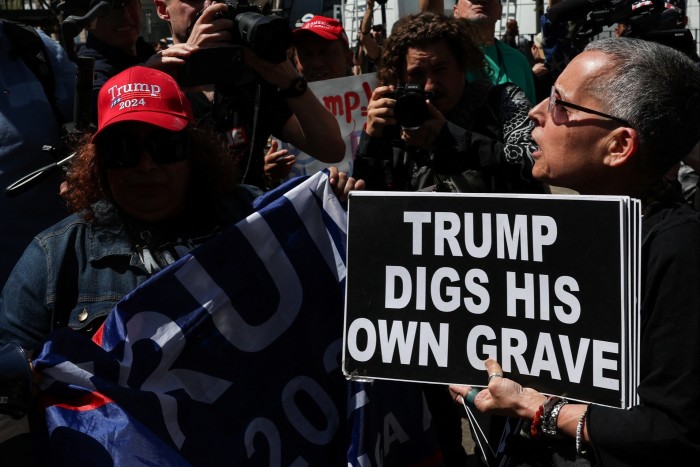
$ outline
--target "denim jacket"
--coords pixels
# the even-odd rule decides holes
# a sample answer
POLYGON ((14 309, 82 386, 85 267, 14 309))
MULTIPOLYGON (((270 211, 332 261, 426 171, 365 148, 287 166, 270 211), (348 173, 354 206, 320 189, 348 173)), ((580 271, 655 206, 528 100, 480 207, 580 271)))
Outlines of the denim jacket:
MULTIPOLYGON (((139 256, 123 222, 115 208, 104 201, 94 205, 100 214, 95 222, 88 222, 78 214, 73 214, 35 237, 16 265, 0 296, 0 341, 14 342, 29 350, 33 350, 55 328, 67 326, 90 335, 96 331, 116 303, 124 296, 148 279, 151 274, 139 256)), ((260 191, 252 187, 241 187, 232 198, 226 200, 218 211, 225 220, 222 226, 233 224, 252 212, 252 201, 260 191)), ((177 255, 182 256, 212 235, 195 239, 177 247, 177 255)))

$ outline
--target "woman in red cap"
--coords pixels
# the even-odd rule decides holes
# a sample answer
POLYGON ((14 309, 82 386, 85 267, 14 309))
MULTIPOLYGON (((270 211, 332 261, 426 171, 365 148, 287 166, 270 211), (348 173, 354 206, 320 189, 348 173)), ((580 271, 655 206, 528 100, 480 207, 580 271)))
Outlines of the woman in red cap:
MULTIPOLYGON (((0 342, 13 342, 30 351, 54 328, 68 326, 91 336, 116 303, 151 276, 253 211, 252 201, 261 191, 255 187, 235 184, 235 164, 231 154, 215 135, 195 125, 189 102, 170 75, 151 68, 132 67, 112 78, 101 89, 98 101, 98 129, 94 135, 84 135, 67 177, 67 188, 63 195, 73 215, 36 236, 24 253, 7 282, 0 301, 0 342)), ((358 185, 344 174, 332 169, 331 179, 340 198, 358 185)))

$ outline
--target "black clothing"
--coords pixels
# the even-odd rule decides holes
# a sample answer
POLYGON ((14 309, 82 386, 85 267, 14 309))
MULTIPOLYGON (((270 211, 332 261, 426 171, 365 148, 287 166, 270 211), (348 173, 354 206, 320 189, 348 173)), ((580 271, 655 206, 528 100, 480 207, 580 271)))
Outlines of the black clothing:
POLYGON ((700 457, 700 327, 700 215, 680 197, 672 198, 672 191, 664 199, 658 200, 646 208, 643 219, 641 311, 640 380, 638 391, 640 405, 624 411, 598 406, 591 406, 588 421, 589 432, 598 463, 602 466, 635 466, 682 465, 700 457))
POLYGON ((537 148, 531 137, 532 122, 527 117, 529 105, 523 91, 511 84, 492 86, 488 81, 478 80, 467 84, 463 96, 454 111, 449 115, 432 151, 406 146, 398 137, 398 128, 387 127, 383 138, 371 137, 363 131, 356 154, 353 177, 365 180, 368 189, 377 190, 422 191, 428 190, 466 192, 510 192, 543 193, 542 185, 532 179, 531 170, 533 165, 532 152, 537 148))
POLYGON ((127 54, 120 49, 115 48, 104 43, 91 34, 88 34, 86 43, 77 50, 78 57, 90 57, 95 59, 94 66, 94 73, 92 103, 92 114, 91 121, 96 124, 97 122, 97 101, 100 89, 109 79, 128 68, 143 63, 156 53, 154 47, 147 42, 141 37, 138 38, 136 44, 136 55, 134 56, 127 54))
MULTIPOLYGON (((591 465, 605 467, 640 467, 690 465, 700 456, 700 337, 700 216, 675 190, 668 190, 645 209, 642 224, 642 252, 640 382, 637 390, 641 404, 626 410, 591 404, 586 422, 591 443, 585 447, 589 453, 584 457, 576 456, 574 439, 568 438, 553 442, 549 439, 531 440, 519 435, 508 435, 505 452, 512 456, 507 466, 591 465)), ((492 436, 491 445, 498 440, 492 436)))
POLYGON ((554 83, 551 73, 548 72, 540 76, 533 74, 537 103, 542 102, 542 100, 550 98, 551 88, 554 83))
MULTIPOLYGON (((540 193, 544 191, 542 184, 533 180, 531 174, 533 164, 532 153, 537 147, 531 137, 532 123, 527 116, 529 104, 522 90, 510 83, 494 86, 484 79, 467 84, 463 96, 453 112, 445 116, 447 120, 431 151, 406 146, 398 137, 398 128, 386 127, 382 138, 374 138, 363 132, 356 154, 353 177, 364 180, 369 190, 484 192, 519 192, 540 193)), ((464 410, 455 404, 444 387, 424 383, 423 389, 436 431, 446 467, 464 466, 467 458, 461 443, 461 417, 464 410)))
POLYGON ((281 140, 285 123, 293 116, 292 110, 280 95, 276 87, 250 74, 240 82, 220 86, 216 89, 214 101, 210 102, 202 92, 191 92, 186 94, 192 104, 194 114, 198 124, 210 125, 219 133, 224 135, 228 144, 236 153, 238 160, 239 182, 256 186, 262 189, 266 189, 264 173, 264 160, 268 138, 273 135, 281 140))

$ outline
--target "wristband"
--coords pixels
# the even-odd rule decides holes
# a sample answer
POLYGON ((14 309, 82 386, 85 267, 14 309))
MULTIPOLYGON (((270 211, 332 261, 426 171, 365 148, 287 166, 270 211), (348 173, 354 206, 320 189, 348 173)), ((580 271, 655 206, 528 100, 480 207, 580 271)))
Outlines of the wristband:
POLYGON ((542 416, 544 412, 544 406, 540 405, 531 423, 530 428, 530 435, 532 438, 536 438, 540 436, 540 428, 542 421, 542 416))
POLYGON ((542 419, 541 432, 545 435, 552 438, 558 438, 557 426, 558 416, 561 409, 568 401, 558 397, 550 397, 544 405, 544 411, 542 419))
POLYGON ((308 84, 303 76, 296 76, 291 82, 289 86, 285 89, 280 89, 279 94, 284 98, 293 98, 302 96, 306 92, 308 88, 308 84))
POLYGON ((579 419, 576 429, 576 435, 575 439, 576 445, 576 453, 579 455, 584 455, 588 452, 583 448, 583 429, 585 425, 586 417, 588 410, 589 405, 582 414, 579 419))

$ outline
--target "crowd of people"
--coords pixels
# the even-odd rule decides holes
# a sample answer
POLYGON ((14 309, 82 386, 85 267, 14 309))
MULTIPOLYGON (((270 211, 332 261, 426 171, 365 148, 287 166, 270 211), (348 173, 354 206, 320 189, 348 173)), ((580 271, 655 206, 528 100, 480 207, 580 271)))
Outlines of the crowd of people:
MULTIPOLYGON (((487 387, 425 385, 424 391, 442 453, 442 465, 465 467, 469 461, 462 445, 463 403, 513 430, 508 438, 490 440, 512 465, 588 465, 609 466, 678 465, 700 454, 700 340, 700 288, 700 221, 697 184, 700 132, 700 64, 684 53, 653 41, 625 36, 591 41, 581 51, 568 41, 566 25, 542 16, 542 32, 531 44, 518 34, 517 23, 509 22, 506 36, 494 37, 503 9, 497 0, 457 0, 449 16, 439 2, 421 1, 421 12, 401 17, 390 30, 373 24, 374 0, 368 0, 355 47, 339 20, 316 14, 289 31, 288 43, 280 36, 282 58, 259 57, 251 46, 231 51, 235 23, 225 15, 228 4, 207 1, 154 0, 158 16, 169 25, 173 42, 151 46, 141 37, 140 0, 125 0, 92 24, 77 55, 95 59, 92 126, 62 137, 61 126, 74 118, 75 66, 61 48, 42 33, 36 36, 54 74, 47 79, 20 53, 15 23, 0 21, 0 177, 5 183, 49 162, 39 147, 64 145, 74 152, 64 171, 21 197, 0 202, 6 221, 0 231, 4 252, 0 267, 0 345, 19 345, 30 356, 55 328, 69 327, 91 337, 118 301, 155 274, 253 212, 253 200, 285 179, 297 160, 275 140, 287 142, 325 164, 340 163, 346 148, 336 119, 307 83, 376 72, 377 84, 372 91, 350 175, 330 168, 331 184, 342 201, 354 190, 548 194, 553 185, 585 194, 630 196, 642 202, 641 364, 638 405, 623 410, 541 393, 533 382, 528 388, 504 373, 497 360, 486 360, 487 387), (193 57, 213 47, 238 56, 235 75, 222 82, 205 77, 195 85, 180 85, 178 71, 193 57)), ((16 465, 32 465, 32 437, 26 417, 16 420, 0 414, 0 457, 16 465)))

